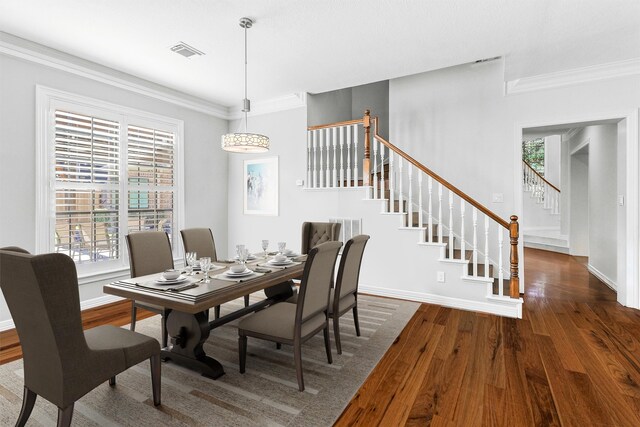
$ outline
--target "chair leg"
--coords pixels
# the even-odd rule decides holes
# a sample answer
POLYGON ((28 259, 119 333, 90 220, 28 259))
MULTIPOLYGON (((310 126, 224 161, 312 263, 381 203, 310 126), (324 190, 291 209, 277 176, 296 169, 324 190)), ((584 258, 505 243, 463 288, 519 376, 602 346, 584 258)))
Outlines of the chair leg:
POLYGON ((170 310, 167 309, 163 309, 163 311, 161 315, 161 322, 162 344, 162 348, 166 348, 168 345, 168 338, 167 321, 170 310))
POLYGON ((19 417, 16 423, 16 427, 23 427, 26 423, 29 418, 34 406, 37 397, 36 393, 30 390, 26 386, 24 387, 22 407, 20 412, 19 417))
POLYGON ((73 414, 74 404, 71 404, 65 408, 58 408, 58 412, 57 427, 66 427, 70 426, 73 414))
POLYGON ((245 373, 246 358, 247 346, 247 337, 242 335, 239 335, 238 341, 239 347, 239 369, 241 374, 245 373))
POLYGON ((214 309, 214 313, 215 319, 221 318, 220 317, 220 305, 216 305, 214 309))
POLYGON ((356 333, 357 336, 360 336, 360 329, 359 325, 358 314, 357 306, 358 305, 354 306, 352 312, 353 312, 353 316, 356 333))
POLYGON ((151 373, 152 383, 152 387, 153 401, 155 406, 159 406, 161 403, 161 366, 160 355, 156 354, 150 358, 151 373))
POLYGON ((332 356, 330 342, 330 337, 328 319, 325 327, 323 331, 324 337, 325 347, 327 358, 329 364, 332 364, 332 356))
POLYGON ((276 347, 279 351, 281 349, 282 345, 282 344, 278 342, 277 344, 276 342, 276 347))
POLYGON ((137 310, 137 306, 135 305, 135 301, 132 300, 131 319, 130 325, 130 329, 131 331, 135 331, 136 322, 137 310))
POLYGON ((109 385, 113 387, 114 386, 116 385, 116 376, 114 376, 109 379, 109 385))
POLYGON ((248 307, 250 302, 250 298, 249 298, 250 296, 249 295, 245 295, 244 298, 244 303, 245 307, 248 307))
POLYGON ((295 340, 293 345, 294 349, 294 357, 296 372, 297 380, 300 392, 304 391, 304 385, 302 368, 301 349, 301 343, 299 340, 295 340))
POLYGON ((336 344, 337 354, 342 354, 339 327, 339 316, 334 313, 333 322, 334 335, 334 339, 336 344))

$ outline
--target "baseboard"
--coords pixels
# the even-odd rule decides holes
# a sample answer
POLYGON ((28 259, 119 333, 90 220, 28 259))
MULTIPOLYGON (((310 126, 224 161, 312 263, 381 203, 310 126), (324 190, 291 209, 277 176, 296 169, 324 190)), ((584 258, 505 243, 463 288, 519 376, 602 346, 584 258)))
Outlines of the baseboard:
POLYGON ((590 264, 587 264, 588 271, 595 276, 606 285, 610 288, 617 293, 617 284, 608 277, 603 273, 594 267, 590 264))
POLYGON ((360 283, 358 288, 359 293, 363 293, 378 296, 388 297, 438 305, 464 310, 488 313, 506 317, 517 318, 522 318, 522 299, 502 299, 489 302, 468 300, 439 295, 397 289, 393 289, 367 285, 360 283))
POLYGON ((529 248, 549 251, 564 254, 569 254, 569 248, 561 246, 550 244, 531 242, 524 241, 522 245, 526 248, 529 248))
MULTIPOLYGON (((91 299, 81 302, 81 310, 85 310, 97 307, 104 305, 122 300, 122 298, 117 296, 109 295, 105 295, 103 296, 91 299)), ((11 329, 15 329, 15 325, 12 319, 7 319, 9 320, 0 321, 0 332, 11 329)))

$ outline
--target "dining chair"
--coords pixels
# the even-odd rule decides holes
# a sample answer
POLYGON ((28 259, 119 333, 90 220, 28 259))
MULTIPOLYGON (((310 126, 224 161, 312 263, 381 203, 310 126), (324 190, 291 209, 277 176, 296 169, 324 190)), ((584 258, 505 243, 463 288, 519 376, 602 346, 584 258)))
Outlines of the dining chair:
POLYGON ((328 363, 332 363, 328 320, 329 292, 332 284, 337 256, 342 243, 338 242, 326 242, 315 247, 309 251, 304 270, 297 303, 291 304, 285 302, 277 303, 244 318, 238 323, 240 374, 245 372, 247 345, 247 337, 253 337, 280 343, 293 344, 297 380, 300 391, 304 391, 301 351, 302 344, 323 329, 325 346, 328 363))
POLYGON ((334 335, 338 354, 342 354, 339 327, 339 318, 351 309, 352 311, 356 335, 360 337, 360 331, 357 306, 357 297, 359 277, 364 250, 370 236, 366 235, 357 235, 347 241, 342 252, 335 287, 330 291, 329 316, 333 321, 334 335))
POLYGON ((23 354, 24 378, 23 404, 15 426, 21 427, 26 425, 38 395, 59 407, 57 426, 69 426, 72 419, 74 403, 101 383, 107 381, 114 386, 116 375, 145 360, 150 358, 153 401, 156 406, 161 404, 161 378, 160 347, 158 341, 147 336, 110 325, 99 326, 83 332, 81 316, 77 275, 74 262, 69 256, 59 253, 31 255, 21 248, 0 248, 0 285, 17 331, 23 354))
POLYGON ((339 241, 340 237, 341 223, 319 222, 303 222, 302 227, 301 254, 306 254, 316 245, 330 241, 339 241))
MULTIPOLYGON (((166 232, 160 231, 145 231, 131 233, 126 236, 129 258, 131 278, 143 276, 156 273, 160 273, 165 270, 174 268, 173 257, 170 240, 166 232)), ((131 319, 130 331, 135 331, 137 311, 139 307, 161 315, 162 347, 167 347, 168 339, 166 324, 166 319, 170 310, 164 307, 132 300, 131 319)))
MULTIPOLYGON (((218 261, 215 245, 215 241, 212 232, 210 228, 189 228, 180 231, 183 243, 185 253, 190 252, 195 252, 199 258, 202 257, 210 257, 212 261, 218 261)), ((214 314, 216 319, 220 317, 220 304, 214 307, 214 314)), ((246 308, 249 304, 249 295, 244 295, 244 302, 246 308)))

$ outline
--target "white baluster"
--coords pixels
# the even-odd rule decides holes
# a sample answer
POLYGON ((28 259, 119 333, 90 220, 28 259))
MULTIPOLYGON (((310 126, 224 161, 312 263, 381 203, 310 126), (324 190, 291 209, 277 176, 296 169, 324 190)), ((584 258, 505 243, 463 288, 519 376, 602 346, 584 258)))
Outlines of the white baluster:
POLYGON ((378 198, 378 187, 377 164, 377 156, 379 141, 375 138, 372 139, 373 150, 373 154, 371 159, 373 163, 373 198, 376 199, 378 198))
POLYGON ((308 131, 307 134, 307 149, 308 153, 307 164, 307 174, 306 187, 309 188, 311 184, 311 147, 312 131, 308 131))
POLYGON ((465 258, 466 243, 465 240, 465 210, 466 204, 464 199, 461 199, 460 209, 461 215, 461 227, 460 240, 461 256, 461 260, 464 260, 465 258))
POLYGON ((353 125, 352 127, 354 138, 354 174, 355 186, 359 186, 358 161, 359 161, 358 154, 358 140, 359 136, 358 125, 353 125))
POLYGON ((477 208, 473 207, 473 255, 472 259, 473 267, 473 276, 478 276, 478 266, 477 264, 478 252, 477 245, 478 247, 477 226, 477 208))
POLYGON ((503 272, 503 237, 504 231, 502 227, 498 226, 498 246, 499 252, 498 263, 499 263, 498 267, 499 271, 498 284, 498 295, 503 296, 504 275, 503 272))
POLYGON ((339 131, 340 135, 339 146, 340 144, 340 181, 339 185, 340 187, 344 187, 344 158, 343 154, 344 150, 344 132, 345 128, 346 127, 342 126, 339 131))
POLYGON ((391 212, 395 212, 394 189, 395 179, 394 175, 395 171, 394 162, 394 154, 391 149, 389 152, 389 165, 390 169, 389 176, 389 183, 390 195, 389 206, 391 212))
POLYGON ((398 211, 404 213, 406 212, 403 205, 403 158, 400 156, 398 156, 398 160, 399 172, 398 176, 399 182, 399 192, 398 196, 399 200, 399 206, 398 211))
POLYGON ((384 163, 384 159, 385 145, 381 143, 380 144, 380 198, 383 199, 385 198, 385 181, 384 174, 385 170, 384 163))
POLYGON ((433 181, 431 175, 428 178, 428 241, 433 243, 433 224, 432 203, 432 199, 433 181))
POLYGON ((333 174, 332 178, 333 188, 338 187, 337 180, 337 134, 338 128, 336 127, 335 126, 332 130, 333 155, 333 174))
POLYGON ((407 227, 413 227, 413 193, 412 188, 413 166, 409 163, 407 164, 408 172, 408 221, 407 227))
POLYGON ((442 205, 443 187, 441 183, 438 183, 438 237, 439 243, 443 243, 443 232, 444 232, 443 228, 442 205))
MULTIPOLYGON (((423 206, 422 187, 423 175, 421 171, 417 171, 418 175, 418 219, 419 227, 423 227, 424 226, 423 219, 423 206)), ((423 232, 422 236, 423 242, 424 240, 424 234, 423 232)))
POLYGON ((351 187, 352 186, 351 169, 351 144, 352 140, 351 131, 350 127, 347 127, 347 187, 351 187))
POLYGON ((318 130, 314 130, 313 133, 313 187, 317 189, 318 184, 317 177, 317 146, 318 134, 318 130))
POLYGON ((455 259, 454 252, 454 235, 453 231, 454 227, 453 220, 453 193, 450 189, 449 194, 449 259, 455 259))
POLYGON ((484 277, 487 278, 489 277, 489 267, 490 269, 489 262, 489 217, 485 215, 485 239, 484 262, 484 277))
POLYGON ((323 155, 324 137, 324 133, 323 129, 320 129, 319 132, 320 163, 319 176, 319 185, 320 187, 324 187, 324 162, 323 155))
POLYGON ((331 166, 330 162, 331 140, 331 129, 327 127, 326 132, 326 151, 327 149, 326 156, 326 177, 325 179, 326 187, 331 187, 331 166))

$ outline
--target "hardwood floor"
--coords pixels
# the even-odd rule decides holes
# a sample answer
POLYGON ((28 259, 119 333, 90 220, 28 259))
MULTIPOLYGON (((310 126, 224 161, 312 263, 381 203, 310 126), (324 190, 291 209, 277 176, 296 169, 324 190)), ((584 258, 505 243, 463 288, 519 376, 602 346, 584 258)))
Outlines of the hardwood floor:
MULTIPOLYGON (((616 294, 587 272, 584 259, 532 249, 525 249, 525 301, 522 321, 423 304, 346 408, 336 425, 357 425, 538 426, 542 425, 587 426, 597 425, 640 426, 640 311, 625 308, 616 303, 616 294)), ((107 323, 121 326, 129 322, 130 302, 121 302, 83 312, 83 323, 86 328, 107 323)), ((15 332, 0 333, 0 364, 22 357, 15 332)), ((153 313, 139 311, 139 318, 150 317, 153 313)))
MULTIPOLYGON (((110 324, 117 326, 122 326, 130 323, 130 319, 131 301, 121 301, 82 311, 83 328, 88 329, 100 325, 110 324)), ((12 330, 0 332, 0 365, 23 357, 17 333, 13 328, 12 330)), ((138 321, 156 314, 142 309, 138 309, 137 317, 138 321)))
POLYGON ((532 249, 525 249, 525 301, 522 321, 423 304, 346 408, 336 425, 358 425, 539 426, 543 425, 586 426, 599 425, 640 426, 640 311, 622 307, 616 301, 615 293, 587 272, 583 259, 532 249))

